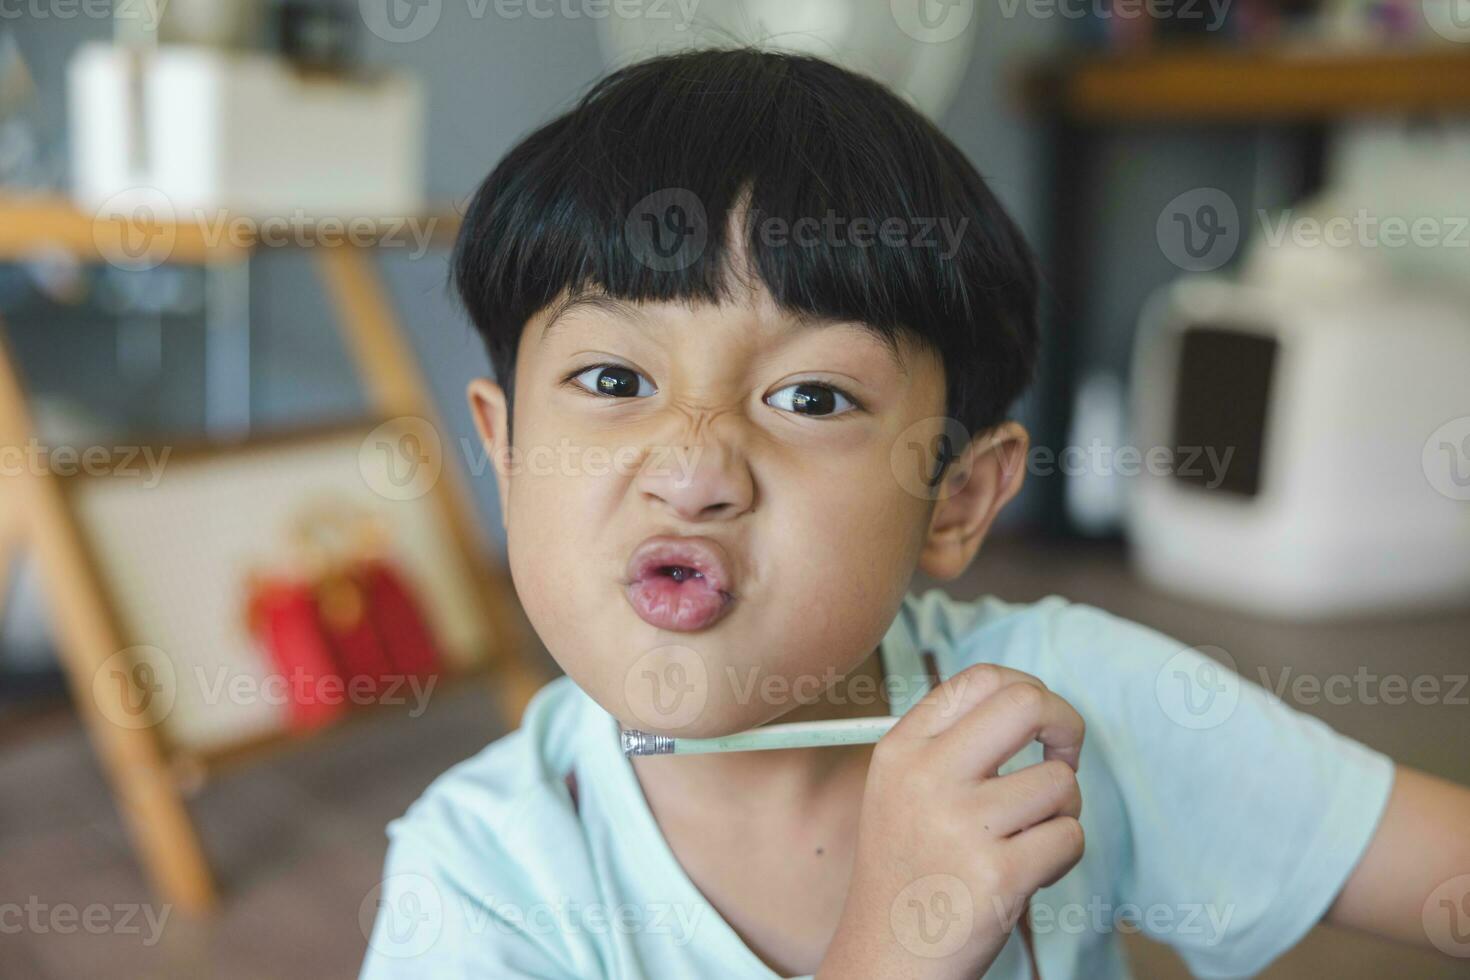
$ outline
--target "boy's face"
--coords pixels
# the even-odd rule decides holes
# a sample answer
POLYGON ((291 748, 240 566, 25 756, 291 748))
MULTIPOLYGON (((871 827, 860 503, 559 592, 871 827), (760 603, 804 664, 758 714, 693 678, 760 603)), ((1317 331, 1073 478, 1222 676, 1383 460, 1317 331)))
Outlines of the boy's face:
POLYGON ((487 378, 471 382, 469 395, 476 422, 496 467, 512 577, 529 619, 555 659, 576 682, 627 727, 691 737, 725 734, 765 723, 820 693, 872 653, 893 620, 916 566, 939 578, 953 578, 969 563, 992 517, 1020 486, 1026 432, 1010 422, 969 447, 938 490, 928 493, 910 476, 914 445, 929 445, 944 425, 944 372, 935 355, 905 341, 898 359, 876 335, 858 325, 804 325, 779 310, 763 287, 724 305, 626 304, 603 300, 533 317, 521 335, 515 381, 514 443, 508 451, 503 392, 487 378))

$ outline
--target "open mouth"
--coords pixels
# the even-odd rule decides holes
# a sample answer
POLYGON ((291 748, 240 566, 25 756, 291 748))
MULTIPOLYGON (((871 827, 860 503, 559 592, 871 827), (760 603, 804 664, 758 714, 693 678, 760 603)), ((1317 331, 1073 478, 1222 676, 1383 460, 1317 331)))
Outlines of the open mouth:
POLYGON ((639 617, 657 628, 686 632, 707 628, 727 613, 734 600, 732 581, 720 546, 709 538, 660 536, 648 539, 636 549, 629 562, 624 586, 626 597, 639 617))

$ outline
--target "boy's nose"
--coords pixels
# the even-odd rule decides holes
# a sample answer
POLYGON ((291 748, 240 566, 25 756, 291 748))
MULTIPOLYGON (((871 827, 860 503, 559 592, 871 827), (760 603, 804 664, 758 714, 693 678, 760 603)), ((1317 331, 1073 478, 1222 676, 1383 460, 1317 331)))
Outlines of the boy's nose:
POLYGON ((669 447, 651 452, 637 478, 637 489, 644 499, 686 521, 696 522, 731 519, 749 511, 754 503, 754 484, 749 470, 741 456, 720 443, 702 443, 686 447, 669 447))

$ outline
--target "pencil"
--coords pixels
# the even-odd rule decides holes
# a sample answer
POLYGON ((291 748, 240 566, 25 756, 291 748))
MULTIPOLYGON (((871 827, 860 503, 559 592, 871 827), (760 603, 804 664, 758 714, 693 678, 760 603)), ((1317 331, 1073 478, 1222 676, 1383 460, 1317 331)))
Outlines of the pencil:
POLYGON ((681 738, 628 729, 621 731, 622 748, 626 756, 698 754, 863 744, 875 743, 898 722, 900 715, 851 719, 841 719, 768 725, 731 735, 709 738, 681 738))

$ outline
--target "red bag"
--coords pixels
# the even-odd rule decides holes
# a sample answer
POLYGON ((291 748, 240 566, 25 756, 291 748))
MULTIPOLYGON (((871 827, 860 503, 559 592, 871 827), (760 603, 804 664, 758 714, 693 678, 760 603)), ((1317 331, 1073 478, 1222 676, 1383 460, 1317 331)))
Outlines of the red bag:
POLYGON ((340 687, 340 673, 318 611, 316 600, 309 584, 255 575, 251 580, 247 615, 252 635, 268 653, 277 671, 285 679, 288 693, 287 712, 289 724, 299 730, 315 728, 334 720, 346 707, 345 696, 334 699, 321 696, 321 691, 333 691, 331 679, 340 687))
POLYGON ((296 561, 299 574, 293 577, 252 575, 247 602, 250 629, 287 682, 290 695, 288 718, 294 728, 312 728, 336 718, 350 704, 396 690, 407 677, 427 678, 438 672, 441 659, 431 626, 409 584, 386 556, 385 537, 379 526, 365 519, 352 520, 341 508, 323 507, 306 512, 295 529, 296 561))
POLYGON ((378 633, 395 670, 402 675, 426 678, 438 672, 441 658, 429 625, 416 599, 406 582, 389 563, 381 559, 370 558, 362 561, 358 569, 367 595, 367 605, 378 633))
POLYGON ((378 694, 397 671, 384 644, 377 622, 378 611, 373 608, 358 569, 350 567, 330 573, 318 582, 315 591, 324 630, 343 678, 352 682, 353 697, 378 694))

